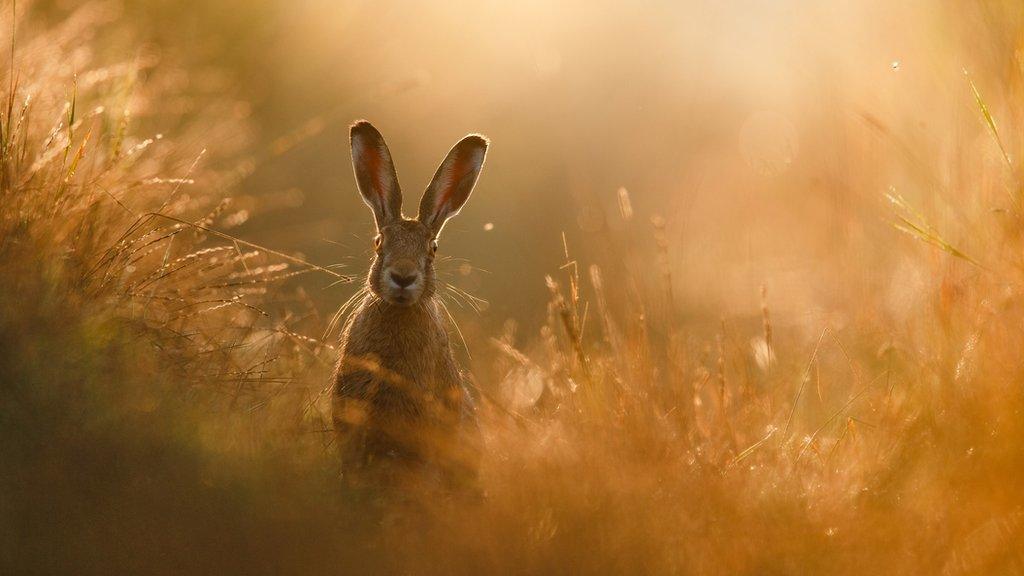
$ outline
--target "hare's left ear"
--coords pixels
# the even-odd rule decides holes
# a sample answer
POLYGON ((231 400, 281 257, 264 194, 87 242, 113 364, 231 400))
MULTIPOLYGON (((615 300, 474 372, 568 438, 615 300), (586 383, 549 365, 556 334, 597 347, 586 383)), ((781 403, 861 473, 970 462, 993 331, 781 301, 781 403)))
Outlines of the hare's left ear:
POLYGON ((482 168, 489 142, 486 138, 480 135, 469 135, 462 139, 453 147, 439 167, 425 193, 420 204, 418 220, 429 228, 436 237, 440 232, 447 220, 459 212, 471 193, 482 168))

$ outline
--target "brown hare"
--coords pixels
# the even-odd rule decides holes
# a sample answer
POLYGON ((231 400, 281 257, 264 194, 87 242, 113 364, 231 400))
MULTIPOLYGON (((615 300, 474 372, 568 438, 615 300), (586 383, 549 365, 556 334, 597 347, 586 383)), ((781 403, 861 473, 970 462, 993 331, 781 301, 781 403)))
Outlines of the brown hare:
POLYGON ((344 476, 351 480, 382 471, 390 478, 403 473, 439 475, 446 482, 462 483, 475 477, 480 443, 474 403, 450 347, 444 311, 436 296, 434 263, 438 237, 447 220, 458 213, 468 199, 483 166, 489 140, 479 135, 467 135, 450 150, 424 193, 415 220, 402 215, 402 195, 390 152, 381 134, 369 122, 359 121, 350 128, 353 165, 359 192, 372 211, 376 222, 375 252, 367 279, 368 292, 345 323, 334 381, 333 422, 340 451, 344 476))

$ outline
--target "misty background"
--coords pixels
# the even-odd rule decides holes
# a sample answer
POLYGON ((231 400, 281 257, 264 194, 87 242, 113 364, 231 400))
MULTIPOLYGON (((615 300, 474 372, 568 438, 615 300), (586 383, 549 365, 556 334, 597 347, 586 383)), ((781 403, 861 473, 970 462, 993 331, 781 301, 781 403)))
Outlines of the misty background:
MULTIPOLYGON (((369 256, 373 223, 354 186, 346 130, 353 119, 368 118, 384 133, 395 159, 409 214, 446 150, 465 133, 480 132, 493 139, 486 167, 472 199, 440 239, 442 254, 456 258, 441 270, 455 284, 490 303, 481 314, 456 310, 459 319, 490 332, 512 316, 531 326, 542 319, 547 293, 543 279, 564 264, 563 232, 571 258, 604 266, 612 290, 630 290, 616 279, 624 260, 649 258, 656 240, 650 218, 663 218, 676 309, 695 322, 720 315, 757 315, 760 285, 768 287, 780 321, 801 323, 867 291, 887 290, 874 279, 900 265, 873 237, 905 242, 885 222, 884 193, 894 190, 919 202, 960 241, 946 206, 930 192, 957 184, 942 166, 919 165, 926 178, 906 167, 945 149, 977 154, 980 162, 1001 161, 976 111, 965 72, 1010 65, 996 37, 988 47, 967 43, 993 16, 1020 17, 1010 9, 955 12, 951 3, 683 2, 373 2, 216 0, 183 7, 178 1, 125 2, 118 16, 141 25, 147 54, 183 56, 218 75, 216 82, 201 85, 201 74, 181 80, 202 90, 222 90, 238 100, 237 113, 255 125, 254 167, 241 189, 255 195, 286 198, 285 209, 258 213, 234 232, 243 237, 302 255, 319 264, 345 263, 351 273, 362 274, 369 256), (614 254, 614 239, 628 233, 635 239, 634 255, 614 254), (634 218, 622 219, 618 189, 627 190, 634 218)), ((332 310, 356 288, 343 286, 308 291, 332 310)), ((57 1, 33 8, 57 16, 74 5, 57 1)))

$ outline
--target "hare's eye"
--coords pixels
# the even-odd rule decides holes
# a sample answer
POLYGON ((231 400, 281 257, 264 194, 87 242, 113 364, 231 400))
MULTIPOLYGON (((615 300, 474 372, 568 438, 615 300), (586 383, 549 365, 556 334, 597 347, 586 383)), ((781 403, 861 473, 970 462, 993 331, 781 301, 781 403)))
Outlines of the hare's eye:
POLYGON ((382 242, 382 235, 379 234, 375 237, 374 242, 374 246, 375 250, 379 250, 381 248, 382 242))
POLYGON ((438 244, 435 239, 435 241, 431 241, 430 246, 430 250, 431 254, 435 254, 437 252, 438 248, 438 244))

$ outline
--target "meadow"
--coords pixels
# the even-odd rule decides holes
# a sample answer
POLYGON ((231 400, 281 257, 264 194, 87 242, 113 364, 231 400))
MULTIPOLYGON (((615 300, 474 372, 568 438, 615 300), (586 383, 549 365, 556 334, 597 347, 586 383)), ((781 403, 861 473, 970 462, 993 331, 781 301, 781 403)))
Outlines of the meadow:
MULTIPOLYGON (((684 146, 672 126, 635 131, 629 123, 584 126, 558 90, 517 93, 525 101, 554 101, 559 109, 506 107, 490 131, 483 105, 465 107, 483 123, 420 136, 448 119, 399 127, 392 145, 424 179, 459 132, 486 131, 494 143, 480 185, 443 248, 441 270, 460 358, 475 374, 486 446, 478 500, 408 490, 398 495, 341 485, 332 443, 329 395, 339 327, 364 277, 371 244, 370 217, 355 192, 341 135, 349 121, 394 106, 416 120, 404 93, 421 81, 383 83, 368 101, 316 112, 317 94, 296 97, 305 120, 294 123, 266 94, 252 103, 238 74, 301 76, 305 69, 261 71, 272 63, 201 63, 176 25, 156 29, 133 5, 18 3, 0 9, 4 56, 0 61, 0 570, 4 574, 856 574, 1024 574, 1024 182, 1018 159, 1024 147, 1024 11, 1012 1, 963 6, 918 1, 904 55, 857 68, 876 53, 862 46, 834 61, 853 62, 815 95, 791 94, 790 113, 764 112, 730 120, 735 101, 692 126, 684 146), (311 195, 316 179, 345 197, 345 226, 315 216, 342 202, 311 195), (294 163, 335 137, 323 174, 294 163), (514 119, 532 110, 527 137, 517 140, 514 119), (542 131, 557 116, 567 127, 542 131), (267 116, 289 129, 267 128, 267 116)), ((539 77, 579 74, 571 58, 543 48, 536 63, 539 77)), ((628 85, 597 103, 580 104, 581 117, 635 98, 628 85)), ((592 46, 617 82, 614 49, 592 46)), ((444 75, 427 84, 427 107, 437 105, 444 75)), ((224 38, 256 50, 245 34, 224 26, 224 38)), ((665 95, 647 95, 651 108, 670 107, 665 95)), ((595 88, 577 75, 573 90, 595 88)), ((152 12, 177 22, 156 2, 152 12)))

